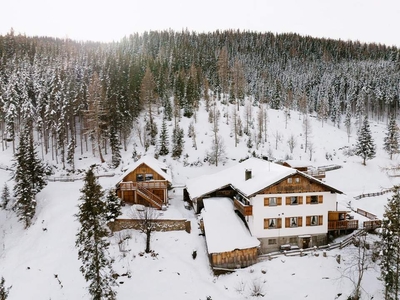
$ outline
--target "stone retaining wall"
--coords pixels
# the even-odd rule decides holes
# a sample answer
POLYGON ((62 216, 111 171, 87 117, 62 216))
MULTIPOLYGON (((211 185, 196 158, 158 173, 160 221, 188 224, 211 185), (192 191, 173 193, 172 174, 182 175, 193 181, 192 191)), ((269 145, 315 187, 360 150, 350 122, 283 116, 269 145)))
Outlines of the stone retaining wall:
MULTIPOLYGON (((177 231, 184 230, 189 233, 191 232, 191 226, 190 221, 184 219, 180 220, 158 219, 154 220, 155 224, 155 231, 177 231)), ((108 223, 109 228, 114 232, 119 231, 126 229, 133 229, 140 230, 140 224, 144 220, 134 219, 117 219, 116 221, 108 223)))

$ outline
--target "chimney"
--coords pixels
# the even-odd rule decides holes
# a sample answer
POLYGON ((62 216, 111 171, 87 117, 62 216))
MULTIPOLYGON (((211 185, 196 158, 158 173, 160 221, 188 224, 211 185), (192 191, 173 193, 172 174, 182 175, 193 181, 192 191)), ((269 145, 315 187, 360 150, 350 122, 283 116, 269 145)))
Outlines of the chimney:
POLYGON ((252 178, 252 170, 250 169, 246 169, 245 172, 245 178, 246 182, 247 180, 252 178))

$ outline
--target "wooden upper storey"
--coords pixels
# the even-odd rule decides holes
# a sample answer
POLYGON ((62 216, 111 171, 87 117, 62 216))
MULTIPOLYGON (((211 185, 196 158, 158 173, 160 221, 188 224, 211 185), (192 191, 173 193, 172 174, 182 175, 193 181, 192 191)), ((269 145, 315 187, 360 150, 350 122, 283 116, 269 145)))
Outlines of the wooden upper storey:
POLYGON ((128 174, 123 178, 123 182, 127 182, 131 181, 132 182, 136 182, 154 180, 166 180, 166 178, 165 178, 155 171, 145 163, 142 163, 135 169, 128 174))

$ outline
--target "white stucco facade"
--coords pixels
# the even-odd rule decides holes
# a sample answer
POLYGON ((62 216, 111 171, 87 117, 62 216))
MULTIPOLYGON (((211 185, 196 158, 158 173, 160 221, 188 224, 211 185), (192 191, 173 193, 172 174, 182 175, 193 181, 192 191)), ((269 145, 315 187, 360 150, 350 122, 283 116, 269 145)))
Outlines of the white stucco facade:
POLYGON ((245 217, 252 235, 258 238, 276 238, 288 236, 317 235, 326 234, 328 231, 328 211, 332 211, 336 209, 336 194, 329 192, 319 192, 315 193, 303 193, 258 195, 250 199, 251 205, 253 205, 253 216, 245 217), (302 225, 300 226, 287 228, 285 222, 286 218, 291 218, 293 217, 302 217, 302 225), (280 228, 264 228, 265 219, 281 219, 281 224, 280 228), (267 197, 281 197, 281 205, 265 206, 263 200, 267 197), (323 216, 321 224, 313 226, 307 226, 306 219, 311 216, 323 216), (286 198, 293 196, 303 197, 302 204, 286 204, 286 198), (322 203, 308 204, 307 205, 306 196, 322 196, 322 203))

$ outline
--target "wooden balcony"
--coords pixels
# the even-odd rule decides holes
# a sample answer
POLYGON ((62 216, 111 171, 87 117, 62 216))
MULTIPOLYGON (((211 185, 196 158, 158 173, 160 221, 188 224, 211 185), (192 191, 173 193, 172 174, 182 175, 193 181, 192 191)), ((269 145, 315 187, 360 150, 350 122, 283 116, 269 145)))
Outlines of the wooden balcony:
POLYGON ((252 205, 246 205, 239 201, 240 200, 234 199, 234 205, 235 209, 236 209, 244 216, 251 216, 252 214, 252 205))
POLYGON ((342 220, 340 221, 328 221, 328 231, 341 230, 353 230, 358 229, 358 220, 342 220))
POLYGON ((326 177, 325 172, 325 171, 317 169, 308 169, 308 170, 303 173, 305 173, 317 179, 322 179, 326 177))
POLYGON ((167 189, 167 181, 163 180, 150 180, 152 181, 148 181, 132 182, 133 181, 125 182, 121 182, 120 185, 120 189, 125 191, 130 190, 137 190, 138 188, 153 189, 167 189))

